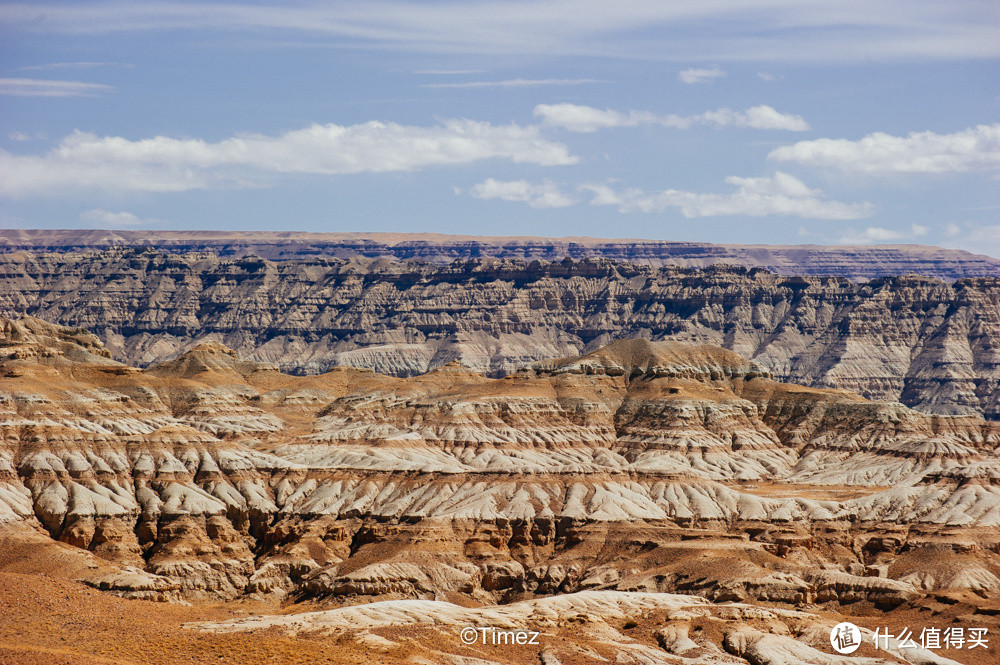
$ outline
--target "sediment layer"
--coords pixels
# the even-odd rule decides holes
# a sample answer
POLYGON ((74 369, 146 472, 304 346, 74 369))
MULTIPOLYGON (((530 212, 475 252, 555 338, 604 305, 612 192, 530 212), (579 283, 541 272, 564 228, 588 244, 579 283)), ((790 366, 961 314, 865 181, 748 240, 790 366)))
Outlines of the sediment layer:
POLYGON ((116 360, 140 367, 159 362, 207 341, 222 342, 244 358, 277 365, 284 372, 317 374, 339 365, 369 368, 386 375, 416 376, 454 361, 491 376, 503 376, 533 361, 590 352, 619 338, 638 338, 712 344, 733 350, 765 367, 779 380, 815 387, 848 389, 872 400, 898 401, 927 413, 1000 416, 1000 278, 962 279, 952 283, 916 276, 885 277, 861 284, 834 277, 786 277, 760 270, 716 266, 703 270, 647 266, 602 260, 543 262, 485 259, 442 265, 384 260, 310 258, 282 261, 118 248, 95 252, 46 254, 0 253, 0 315, 32 315, 58 324, 90 328, 116 360))
POLYGON ((717 346, 622 340, 582 356, 539 362, 503 379, 486 378, 456 363, 408 380, 345 367, 317 376, 288 376, 215 343, 202 345, 175 359, 142 370, 116 363, 93 334, 27 318, 0 321, 0 531, 10 552, 56 546, 76 578, 113 593, 151 599, 314 598, 330 602, 405 599, 493 603, 590 590, 694 594, 714 601, 775 602, 796 606, 863 602, 886 610, 946 592, 984 601, 1000 593, 1000 428, 976 416, 935 416, 837 391, 778 383, 763 366, 717 346))

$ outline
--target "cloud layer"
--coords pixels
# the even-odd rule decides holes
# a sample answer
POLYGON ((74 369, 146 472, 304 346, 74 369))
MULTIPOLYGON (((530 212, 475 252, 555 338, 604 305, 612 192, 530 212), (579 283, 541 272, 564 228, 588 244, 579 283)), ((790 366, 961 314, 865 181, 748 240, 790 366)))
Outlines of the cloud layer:
MULTIPOLYGON (((691 192, 671 189, 650 193, 634 188, 618 191, 607 184, 584 184, 576 187, 576 191, 590 193, 590 206, 616 206, 621 213, 662 213, 675 208, 685 217, 692 218, 723 216, 741 216, 760 217, 779 215, 815 219, 843 220, 863 218, 871 215, 872 207, 869 203, 849 204, 829 199, 819 190, 809 188, 801 180, 782 172, 776 172, 772 177, 744 178, 733 176, 726 179, 726 183, 734 186, 736 190, 728 194, 691 192)), ((524 180, 500 181, 491 178, 470 188, 469 193, 476 198, 523 202, 536 209, 568 206, 577 203, 577 197, 563 192, 554 183, 547 181, 540 185, 534 185, 524 180)))
POLYGON ((75 81, 50 80, 23 78, 0 78, 0 95, 35 97, 66 97, 95 96, 114 90, 113 86, 75 81))
POLYGON ((52 69, 88 69, 102 67, 111 67, 134 68, 134 65, 127 63, 123 63, 103 61, 78 61, 74 62, 52 62, 43 64, 27 66, 19 68, 18 71, 38 71, 52 69))
POLYGON ((119 212, 114 212, 101 209, 94 209, 83 212, 79 216, 79 220, 99 228, 118 228, 139 226, 154 223, 159 223, 159 220, 153 219, 143 219, 132 213, 123 211, 119 212))
POLYGON ((847 204, 826 198, 820 190, 810 189, 801 180, 782 172, 775 172, 774 177, 745 178, 734 176, 726 178, 726 183, 736 187, 735 191, 728 194, 688 192, 670 189, 653 193, 646 193, 635 188, 618 193, 606 185, 592 185, 585 187, 594 193, 592 205, 614 205, 622 212, 639 212, 646 213, 663 212, 671 208, 677 208, 684 217, 691 218, 722 216, 740 216, 761 217, 775 215, 797 216, 803 218, 839 220, 867 217, 873 212, 870 204, 847 204))
POLYGON ((660 116, 646 111, 630 111, 626 113, 567 103, 549 105, 542 104, 535 107, 534 114, 542 119, 543 123, 550 126, 557 126, 571 131, 589 133, 605 128, 630 127, 645 125, 656 125, 681 129, 686 129, 696 125, 723 127, 729 126, 771 130, 806 131, 810 129, 809 124, 800 116, 780 112, 767 105, 754 106, 743 111, 735 111, 725 107, 692 116, 681 116, 673 114, 660 116))
POLYGON ((8 3, 0 8, 0 22, 34 31, 99 34, 120 31, 157 30, 204 30, 241 31, 263 39, 271 32, 299 34, 317 41, 424 52, 510 54, 610 55, 685 61, 761 61, 822 62, 917 58, 944 59, 995 57, 1000 51, 995 32, 995 4, 982 0, 946 4, 936 0, 843 0, 837 3, 809 3, 786 0, 714 0, 710 2, 680 3, 657 0, 624 0, 614 3, 588 3, 583 11, 576 0, 540 0, 528 3, 483 0, 427 2, 391 0, 375 3, 253 3, 170 1, 151 3, 125 3, 109 0, 80 3, 38 1, 8 3), (657 39, 636 39, 636 33, 654 28, 661 34, 657 39))
POLYGON ((949 173, 994 170, 1000 168, 1000 124, 982 125, 951 134, 937 134, 933 132, 910 133, 907 137, 899 137, 879 132, 868 135, 858 141, 826 138, 800 142, 772 150, 768 157, 774 160, 812 166, 834 167, 844 171, 871 174, 886 174, 949 173))
POLYGON ((548 180, 539 185, 533 184, 525 180, 509 181, 500 181, 490 178, 473 186, 469 192, 473 197, 486 200, 495 199, 527 203, 531 208, 540 209, 567 207, 577 203, 577 199, 563 193, 556 184, 548 180))
POLYGON ((692 84, 704 82, 717 78, 721 78, 727 75, 724 71, 717 67, 707 69, 690 68, 683 70, 678 73, 678 80, 687 84, 692 84))
POLYGON ((500 126, 468 120, 451 120, 434 127, 418 127, 374 121, 352 126, 314 125, 277 136, 251 135, 237 136, 213 144, 199 139, 155 138, 133 141, 120 137, 104 137, 76 131, 45 156, 17 155, 0 150, 0 194, 15 196, 43 194, 70 188, 160 192, 221 187, 250 187, 264 185, 272 174, 319 174, 328 175, 415 170, 435 166, 463 164, 489 159, 501 159, 547 166, 572 164, 578 161, 564 145, 542 138, 538 128, 511 124, 500 126))
POLYGON ((517 88, 547 86, 557 86, 576 85, 609 83, 609 81, 597 79, 581 78, 579 79, 515 79, 492 81, 480 81, 449 83, 441 83, 421 84, 420 87, 434 89, 469 88, 517 88))
POLYGON ((873 226, 869 226, 860 232, 850 228, 837 240, 841 244, 877 244, 895 241, 911 241, 916 238, 927 235, 930 229, 926 226, 912 223, 909 230, 896 230, 873 226))

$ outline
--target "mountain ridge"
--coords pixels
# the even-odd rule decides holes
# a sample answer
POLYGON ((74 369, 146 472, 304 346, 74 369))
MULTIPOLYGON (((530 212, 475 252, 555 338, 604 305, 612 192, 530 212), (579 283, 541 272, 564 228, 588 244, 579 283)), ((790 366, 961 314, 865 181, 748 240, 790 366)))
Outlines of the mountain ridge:
POLYGON ((339 365, 369 368, 384 374, 413 376, 456 360, 475 370, 499 377, 543 358, 580 355, 621 338, 667 339, 725 347, 757 362, 779 379, 814 387, 846 389, 872 399, 898 401, 931 413, 976 413, 1000 419, 1000 278, 965 278, 951 283, 917 275, 881 277, 860 285, 843 277, 782 276, 757 268, 714 266, 702 269, 649 266, 598 259, 551 262, 488 258, 437 265, 425 262, 362 258, 336 259, 320 257, 275 261, 254 257, 220 257, 210 253, 173 254, 128 247, 78 253, 0 253, 0 316, 30 316, 92 330, 116 359, 139 367, 163 361, 205 341, 222 342, 247 359, 274 364, 286 372, 315 374, 339 365))
POLYGON ((752 268, 764 268, 782 275, 844 276, 856 281, 865 281, 886 275, 899 275, 911 272, 950 281, 966 277, 1000 276, 1000 259, 959 250, 912 244, 884 245, 797 245, 719 244, 696 242, 578 237, 552 238, 529 236, 485 236, 420 233, 340 233, 112 230, 0 230, 0 252, 68 252, 115 247, 146 247, 170 253, 206 252, 233 257, 254 255, 271 260, 285 260, 319 256, 334 258, 359 257, 425 261, 443 266, 453 261, 486 258, 556 261, 564 259, 604 258, 648 265, 698 268, 721 263, 752 268))

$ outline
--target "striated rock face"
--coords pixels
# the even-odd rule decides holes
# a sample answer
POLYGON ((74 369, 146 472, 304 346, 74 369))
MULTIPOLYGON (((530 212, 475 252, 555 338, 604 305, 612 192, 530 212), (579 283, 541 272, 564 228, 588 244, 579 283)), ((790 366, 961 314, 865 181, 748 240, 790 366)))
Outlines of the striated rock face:
MULTIPOLYGON (((913 606, 945 591, 975 606, 1000 590, 1000 427, 979 417, 928 415, 894 403, 870 402, 847 392, 779 384, 763 366, 717 346, 622 340, 582 356, 542 361, 503 379, 488 379, 454 362, 409 380, 346 367, 317 376, 286 376, 270 366, 242 360, 223 344, 206 343, 171 361, 140 370, 113 362, 92 335, 27 318, 0 321, 0 533, 5 551, 38 550, 40 537, 69 545, 81 557, 74 577, 116 593, 151 598, 315 598, 337 603, 400 598, 489 604, 590 590, 697 595, 715 601, 839 606, 856 603, 884 610, 913 606)), ((740 633, 725 650, 742 654, 770 636, 740 633)), ((679 627, 660 636, 665 643, 689 647, 679 627)))
POLYGON ((285 372, 312 374, 343 364, 400 376, 418 375, 456 360, 477 371, 498 377, 539 359, 585 353, 619 338, 667 339, 723 346, 759 363, 781 381, 850 390, 871 399, 900 402, 928 413, 1000 416, 1000 278, 961 279, 953 283, 913 275, 875 279, 863 285, 836 277, 785 277, 764 271, 720 266, 701 270, 590 260, 550 263, 486 259, 442 265, 387 260, 310 258, 282 261, 118 248, 86 253, 0 254, 0 315, 17 316, 28 314, 65 325, 85 326, 99 336, 115 359, 141 366, 164 360, 207 340, 224 343, 245 358, 276 365, 285 372))
POLYGON ((627 239, 461 236, 437 234, 184 231, 76 230, 0 230, 0 252, 72 252, 119 247, 151 248, 172 253, 205 252, 228 257, 253 255, 272 260, 299 259, 305 257, 347 258, 358 257, 424 261, 445 266, 455 261, 484 258, 554 261, 599 258, 654 266, 703 267, 719 264, 765 269, 784 275, 842 276, 860 282, 879 277, 912 273, 950 281, 969 277, 1000 276, 1000 259, 939 247, 906 244, 874 246, 764 245, 745 245, 627 239))

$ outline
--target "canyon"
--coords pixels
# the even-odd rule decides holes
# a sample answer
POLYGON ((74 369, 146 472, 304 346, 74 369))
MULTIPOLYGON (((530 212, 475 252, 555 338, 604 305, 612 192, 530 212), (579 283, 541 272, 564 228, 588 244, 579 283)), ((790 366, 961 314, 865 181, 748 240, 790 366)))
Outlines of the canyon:
MULTIPOLYGON (((152 635, 166 624, 183 635, 202 634, 232 663, 247 636, 269 650, 296 643, 315 652, 337 642, 330 662, 563 663, 603 662, 668 663, 995 663, 999 646, 931 651, 894 639, 875 649, 869 638, 878 626, 961 625, 1000 631, 1000 424, 975 413, 930 413, 844 391, 782 382, 766 364, 711 344, 623 338, 578 354, 534 360, 503 377, 488 377, 454 359, 417 376, 391 376, 343 365, 312 375, 291 375, 211 339, 143 369, 123 363, 91 332, 25 316, 0 322, 0 573, 14 588, 30 587, 18 603, 94 604, 124 617, 136 607, 163 622, 136 617, 136 632, 152 635), (461 627, 482 625, 539 631, 542 645, 502 653, 459 640, 461 627), (855 659, 831 655, 829 629, 846 618, 860 625, 867 640, 855 659)), ((17 626, 21 641, 4 647, 23 654, 53 651, 37 612, 17 626)), ((719 276, 781 281, 770 273, 719 269, 719 276)), ((179 280, 189 274, 186 261, 174 256, 171 270, 179 280)), ((112 663, 133 646, 103 644, 112 663)))
POLYGON ((779 380, 813 387, 846 389, 870 399, 899 402, 926 413, 1000 417, 1000 276, 965 277, 951 281, 915 274, 881 276, 860 284, 842 276, 787 276, 759 268, 717 265, 700 268, 648 265, 597 258, 545 261, 487 257, 447 263, 381 258, 311 256, 279 260, 196 251, 175 252, 147 247, 118 246, 78 251, 0 253, 0 316, 33 316, 61 325, 86 327, 99 337, 114 359, 134 366, 149 366, 208 342, 223 343, 245 359, 273 364, 286 373, 317 375, 338 366, 351 366, 403 377, 420 375, 455 362, 496 378, 543 359, 588 353, 621 338, 716 344, 761 364, 779 380))
POLYGON ((1000 261, 963 252, 919 247, 774 247, 573 238, 485 238, 404 234, 0 231, 0 609, 0 659, 14 663, 353 662, 493 665, 497 663, 888 664, 986 665, 1000 657, 996 642, 926 649, 902 637, 913 625, 1000 632, 1000 261), (859 625, 864 643, 851 658, 831 651, 830 630, 845 619, 859 625), (519 632, 534 635, 530 643, 489 643, 519 632))

